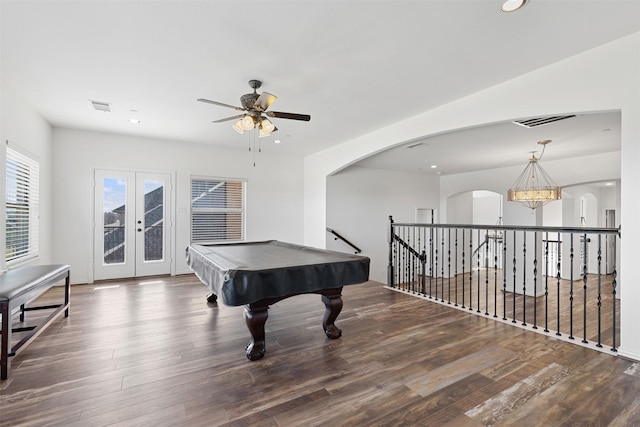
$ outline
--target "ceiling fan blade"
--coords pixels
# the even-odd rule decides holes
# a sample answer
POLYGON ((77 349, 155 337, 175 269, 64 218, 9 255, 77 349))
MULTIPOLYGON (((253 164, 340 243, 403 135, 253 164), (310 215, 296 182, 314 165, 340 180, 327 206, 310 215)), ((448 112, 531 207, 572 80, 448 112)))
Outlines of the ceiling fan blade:
POLYGON ((236 119, 240 119, 246 115, 242 114, 240 115, 234 116, 212 121, 212 123, 217 123, 229 121, 236 119))
POLYGON ((302 114, 291 113, 283 112, 269 111, 264 113, 268 116, 271 117, 289 119, 306 121, 310 121, 310 115, 302 114))
POLYGON ((270 94, 266 92, 263 92, 256 100, 254 103, 253 107, 262 111, 264 111, 268 109, 268 107, 278 98, 274 95, 270 94))
POLYGON ((237 110, 242 111, 246 110, 244 108, 231 105, 219 102, 201 98, 200 97, 197 101, 225 107, 231 108, 237 110))

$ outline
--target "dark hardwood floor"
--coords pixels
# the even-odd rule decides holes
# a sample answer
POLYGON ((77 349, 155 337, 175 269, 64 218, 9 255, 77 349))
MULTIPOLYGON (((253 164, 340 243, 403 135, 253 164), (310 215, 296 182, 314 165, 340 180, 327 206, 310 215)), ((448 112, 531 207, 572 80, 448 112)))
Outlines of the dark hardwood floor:
POLYGON ((588 274, 586 283, 587 291, 584 290, 585 283, 579 277, 572 283, 568 280, 542 276, 538 285, 541 292, 547 287, 548 296, 533 297, 515 293, 515 305, 512 276, 507 278, 507 293, 503 292, 503 279, 502 270, 480 269, 470 273, 460 274, 450 279, 446 278, 426 279, 423 295, 418 281, 398 284, 396 289, 420 297, 464 309, 482 316, 495 316, 498 320, 504 318, 509 323, 515 319, 517 324, 524 325, 529 329, 536 325, 538 332, 550 334, 560 333, 563 338, 573 337, 573 342, 578 343, 585 340, 590 344, 586 346, 597 350, 597 343, 601 344, 600 350, 611 353, 611 349, 620 346, 620 300, 613 295, 613 275, 602 275, 588 274))
MULTIPOLYGON (((207 289, 192 275, 97 283, 72 286, 71 317, 59 319, 12 361, 10 379, 0 383, 0 426, 220 426, 378 426, 401 425, 442 426, 640 426, 640 364, 527 331, 387 289, 375 282, 344 287, 344 308, 336 323, 343 331, 342 339, 328 340, 320 328, 324 307, 318 295, 296 296, 271 307, 266 327, 268 352, 263 360, 250 363, 243 354, 249 338, 241 308, 206 304, 207 289)), ((42 297, 43 301, 52 298, 62 291, 55 287, 42 297)))

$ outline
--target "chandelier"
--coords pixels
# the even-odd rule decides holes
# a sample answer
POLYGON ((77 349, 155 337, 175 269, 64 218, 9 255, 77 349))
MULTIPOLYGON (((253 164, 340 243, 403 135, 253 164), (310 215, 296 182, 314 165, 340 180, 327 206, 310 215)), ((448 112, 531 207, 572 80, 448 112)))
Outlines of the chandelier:
POLYGON ((507 201, 519 202, 533 210, 551 201, 558 200, 561 198, 561 188, 556 185, 540 165, 539 161, 542 157, 546 146, 552 140, 542 140, 537 142, 544 147, 539 158, 536 158, 534 151, 527 165, 512 187, 508 191, 507 201))

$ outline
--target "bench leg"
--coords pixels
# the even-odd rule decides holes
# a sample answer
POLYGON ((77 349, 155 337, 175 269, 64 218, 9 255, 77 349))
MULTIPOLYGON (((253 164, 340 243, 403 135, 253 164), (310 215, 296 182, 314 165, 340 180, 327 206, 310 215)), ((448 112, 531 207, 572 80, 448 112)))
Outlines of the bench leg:
POLYGON ((64 312, 64 316, 67 317, 69 316, 70 296, 70 271, 68 271, 65 280, 65 298, 64 296, 65 303, 64 303, 66 308, 64 312))
POLYGON ((11 338, 12 327, 11 324, 11 316, 9 312, 9 305, 8 301, 5 303, 0 303, 0 314, 2 318, 1 331, 0 365, 0 380, 4 380, 8 378, 9 370, 9 357, 11 338))

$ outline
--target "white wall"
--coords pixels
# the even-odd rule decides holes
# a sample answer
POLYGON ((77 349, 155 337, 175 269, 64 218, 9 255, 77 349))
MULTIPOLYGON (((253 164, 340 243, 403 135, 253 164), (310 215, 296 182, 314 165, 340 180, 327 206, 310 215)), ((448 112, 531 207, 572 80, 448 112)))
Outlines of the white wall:
POLYGON ((53 215, 56 226, 53 232, 54 244, 54 261, 71 264, 73 283, 87 283, 93 280, 92 227, 93 186, 92 171, 96 168, 169 172, 175 174, 174 195, 177 207, 174 213, 175 259, 174 270, 176 274, 189 273, 183 252, 189 243, 190 176, 195 175, 247 179, 246 209, 246 240, 261 240, 274 239, 296 243, 303 243, 302 159, 271 154, 267 147, 257 156, 254 168, 252 155, 242 149, 237 151, 216 149, 205 145, 57 128, 53 130, 54 157, 53 192, 57 195, 54 202, 53 215))
MULTIPOLYGON (((0 196, 2 201, 6 200, 6 184, 5 180, 6 154, 4 146, 7 140, 31 154, 39 161, 40 172, 40 224, 40 236, 39 247, 40 257, 29 261, 28 264, 46 264, 52 262, 52 229, 53 225, 52 204, 53 199, 52 184, 52 130, 50 125, 37 113, 24 102, 11 85, 3 78, 1 82, 0 117, 0 136, 2 140, 2 147, 0 157, 0 196)), ((5 208, 0 210, 0 235, 5 236, 5 208)), ((5 239, 1 238, 0 247, 4 254, 5 239)), ((4 270, 4 256, 0 260, 0 271, 4 270)))
MULTIPOLYGON (((625 282, 634 283, 635 244, 640 238, 640 223, 633 220, 640 209, 640 199, 637 195, 637 189, 640 185, 640 168, 635 164, 640 157, 640 47, 640 32, 626 37, 543 68, 387 127, 375 131, 305 158, 305 213, 304 234, 305 244, 317 246, 324 244, 326 221, 326 177, 362 158, 404 142, 443 132, 519 118, 578 112, 621 111, 621 153, 620 157, 621 183, 620 197, 621 203, 619 222, 625 225, 620 245, 621 255, 619 281, 623 287, 625 282)), ((629 286, 625 290, 621 311, 621 346, 618 353, 640 361, 640 336, 633 326, 640 323, 640 311, 634 308, 640 301, 640 287, 629 286)), ((544 164, 547 172, 557 179, 548 162, 544 164)), ((455 193, 441 190, 441 200, 455 193)), ((509 175, 509 182, 520 173, 519 169, 509 175)))
POLYGON ((447 218, 441 223, 452 224, 473 224, 473 191, 464 191, 459 193, 453 194, 448 197, 444 205, 447 209, 441 209, 442 214, 442 218, 447 218))
MULTIPOLYGON (((437 208, 439 193, 438 179, 420 174, 413 174, 359 167, 351 167, 327 178, 327 227, 333 229, 362 250, 361 254, 371 258, 370 279, 386 283, 386 270, 388 263, 388 252, 387 231, 389 227, 389 215, 393 216, 394 222, 415 222, 416 208, 437 208)), ((350 247, 343 242, 334 240, 333 235, 326 232, 326 248, 343 252, 352 252, 350 247)))
POLYGON ((473 191, 473 224, 484 225, 495 225, 501 216, 501 210, 500 210, 502 194, 486 191, 473 191))

